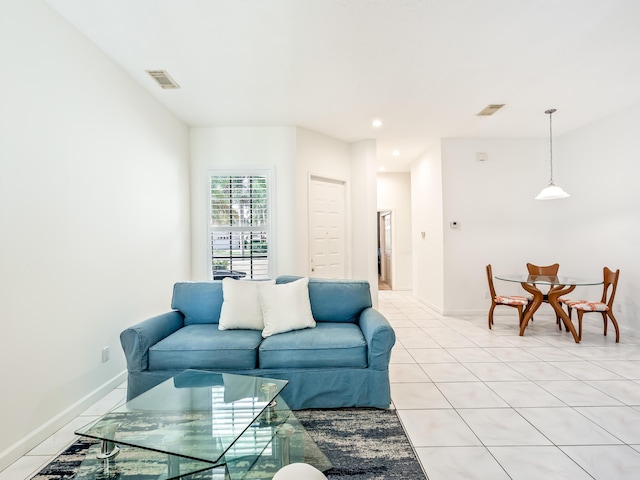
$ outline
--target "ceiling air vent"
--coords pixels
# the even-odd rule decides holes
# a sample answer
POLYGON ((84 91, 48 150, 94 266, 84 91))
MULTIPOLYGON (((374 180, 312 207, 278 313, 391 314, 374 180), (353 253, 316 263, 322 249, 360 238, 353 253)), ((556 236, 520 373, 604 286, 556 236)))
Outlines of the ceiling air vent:
POLYGON ((176 89, 180 88, 178 84, 172 79, 166 71, 162 70, 147 70, 146 72, 156 81, 161 88, 166 89, 176 89))
POLYGON ((479 116, 490 116, 497 112, 500 109, 506 105, 504 104, 489 104, 481 111, 476 115, 479 116))

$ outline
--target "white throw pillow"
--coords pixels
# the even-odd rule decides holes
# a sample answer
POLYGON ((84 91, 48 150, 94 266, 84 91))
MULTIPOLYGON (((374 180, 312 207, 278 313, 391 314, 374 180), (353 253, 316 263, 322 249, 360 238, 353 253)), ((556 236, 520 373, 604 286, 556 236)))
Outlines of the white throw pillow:
POLYGON ((273 280, 261 281, 239 280, 225 277, 222 281, 223 296, 223 300, 218 328, 219 330, 240 329, 263 330, 264 326, 262 309, 258 294, 258 285, 272 285, 276 282, 273 280))
POLYGON ((274 285, 259 285, 258 292, 263 314, 264 326, 262 337, 266 338, 274 334, 295 330, 315 327, 316 323, 312 315, 309 297, 308 285, 309 279, 306 277, 289 283, 274 285))

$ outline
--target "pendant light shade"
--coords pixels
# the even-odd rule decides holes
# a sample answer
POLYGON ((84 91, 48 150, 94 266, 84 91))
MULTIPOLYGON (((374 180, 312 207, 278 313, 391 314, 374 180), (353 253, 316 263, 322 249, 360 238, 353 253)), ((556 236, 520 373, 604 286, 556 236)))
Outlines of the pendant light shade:
POLYGON ((542 190, 535 198, 537 200, 548 200, 566 198, 570 196, 569 194, 565 192, 562 188, 555 185, 551 183, 542 190))
POLYGON ((553 169, 552 130, 552 115, 557 109, 550 109, 544 112, 549 115, 550 135, 550 179, 549 184, 534 198, 537 200, 549 200, 566 198, 570 196, 569 194, 564 191, 561 187, 555 185, 553 181, 553 169))

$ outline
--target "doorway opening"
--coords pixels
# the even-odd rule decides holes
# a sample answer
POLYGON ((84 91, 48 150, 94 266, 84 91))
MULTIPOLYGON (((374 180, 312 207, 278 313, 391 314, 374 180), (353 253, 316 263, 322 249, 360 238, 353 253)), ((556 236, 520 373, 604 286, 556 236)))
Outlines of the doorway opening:
POLYGON ((393 275, 392 250, 393 246, 392 237, 392 211, 379 211, 377 224, 378 226, 378 290, 393 290, 393 275))

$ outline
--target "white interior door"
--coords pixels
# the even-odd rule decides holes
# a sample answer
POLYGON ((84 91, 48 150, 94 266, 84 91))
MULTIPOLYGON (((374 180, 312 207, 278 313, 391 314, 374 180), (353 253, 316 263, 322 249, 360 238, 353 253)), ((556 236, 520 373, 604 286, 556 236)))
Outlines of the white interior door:
POLYGON ((392 234, 391 217, 391 213, 383 215, 384 225, 384 260, 385 282, 392 288, 393 283, 392 266, 392 234))
POLYGON ((380 280, 385 283, 391 288, 393 279, 392 270, 392 229, 391 212, 379 212, 379 242, 380 280))
POLYGON ((345 200, 346 190, 344 182, 319 177, 311 176, 309 182, 309 216, 310 262, 309 275, 313 277, 330 278, 345 278, 346 272, 345 258, 346 242, 346 227, 345 200))
POLYGON ((384 213, 378 211, 378 262, 379 278, 382 282, 386 282, 386 270, 387 266, 385 262, 384 254, 385 250, 385 233, 384 235, 385 228, 384 213))

